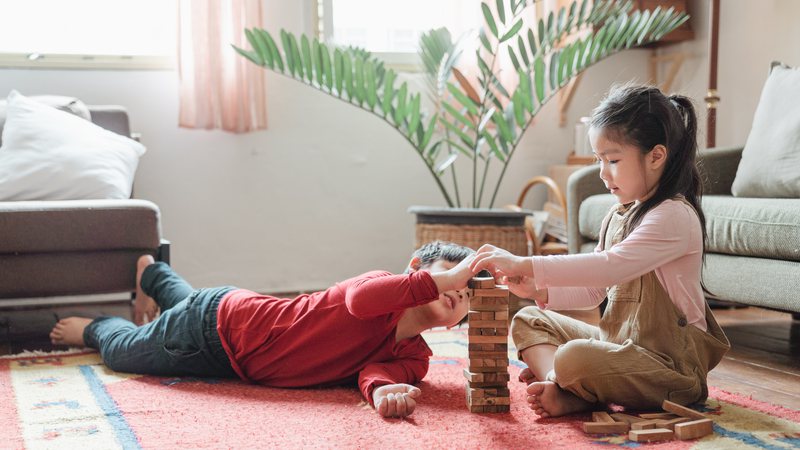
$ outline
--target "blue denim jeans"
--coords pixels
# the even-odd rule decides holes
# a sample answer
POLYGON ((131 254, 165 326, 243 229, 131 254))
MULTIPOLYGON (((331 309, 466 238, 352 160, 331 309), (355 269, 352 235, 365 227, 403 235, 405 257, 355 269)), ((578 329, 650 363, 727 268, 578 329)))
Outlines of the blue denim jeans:
POLYGON ((159 262, 147 267, 142 274, 141 287, 144 292, 155 300, 161 309, 160 316, 148 324, 138 327, 131 322, 119 317, 98 317, 85 328, 83 336, 86 346, 98 349, 106 365, 114 371, 167 376, 236 377, 217 331, 217 313, 219 302, 234 287, 221 287, 195 290, 166 264, 159 262))

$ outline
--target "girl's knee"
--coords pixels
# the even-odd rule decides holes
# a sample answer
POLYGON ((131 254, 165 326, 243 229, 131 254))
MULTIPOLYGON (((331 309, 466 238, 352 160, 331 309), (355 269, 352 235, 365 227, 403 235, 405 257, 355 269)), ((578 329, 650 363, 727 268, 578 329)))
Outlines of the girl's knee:
POLYGON ((593 344, 594 340, 590 339, 574 339, 560 346, 554 356, 554 370, 560 383, 562 382, 567 383, 590 376, 593 371, 593 367, 596 361, 603 359, 603 352, 593 344))

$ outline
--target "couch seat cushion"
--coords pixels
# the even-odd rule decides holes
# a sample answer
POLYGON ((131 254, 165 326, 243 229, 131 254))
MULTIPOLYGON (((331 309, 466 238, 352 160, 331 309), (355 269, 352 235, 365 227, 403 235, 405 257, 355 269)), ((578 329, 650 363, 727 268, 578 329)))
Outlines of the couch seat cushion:
MULTIPOLYGON (((800 199, 780 199, 746 198, 727 196, 704 196, 702 205, 706 218, 706 227, 709 238, 707 252, 795 261, 800 261, 800 199)), ((581 235, 597 242, 602 220, 616 201, 610 193, 588 197, 581 205, 579 215, 579 224, 581 235)))
POLYGON ((706 215, 709 252, 796 261, 800 261, 800 199, 738 198, 727 196, 706 196, 703 200, 703 208, 706 215))
POLYGON ((150 201, 129 199, 123 200, 30 201, 14 202, 0 202, 0 254, 17 254, 30 253, 156 249, 160 243, 159 217, 160 213, 158 207, 150 201))

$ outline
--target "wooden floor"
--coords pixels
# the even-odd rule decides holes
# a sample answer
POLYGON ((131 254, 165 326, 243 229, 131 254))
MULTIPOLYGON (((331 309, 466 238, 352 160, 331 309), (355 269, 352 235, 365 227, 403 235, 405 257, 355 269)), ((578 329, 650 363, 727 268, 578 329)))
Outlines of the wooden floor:
MULTIPOLYGON (((793 321, 790 315, 757 308, 741 308, 737 309, 715 309, 714 313, 731 342, 732 348, 718 367, 709 374, 709 384, 728 391, 751 396, 755 399, 800 411, 800 321, 793 321)), ((103 314, 109 315, 130 316, 127 306, 117 304, 76 307, 64 307, 35 310, 0 310, 0 355, 17 353, 26 350, 54 350, 46 335, 57 319, 71 315, 95 316, 103 314)))

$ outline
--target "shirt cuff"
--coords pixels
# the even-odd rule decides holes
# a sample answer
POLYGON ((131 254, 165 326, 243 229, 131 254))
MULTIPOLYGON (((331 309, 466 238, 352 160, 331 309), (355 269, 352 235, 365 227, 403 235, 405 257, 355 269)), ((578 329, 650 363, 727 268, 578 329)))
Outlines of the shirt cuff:
POLYGON ((531 263, 533 266, 533 273, 534 281, 536 289, 542 290, 547 288, 546 279, 545 263, 546 257, 542 256, 532 256, 531 259, 531 263))

